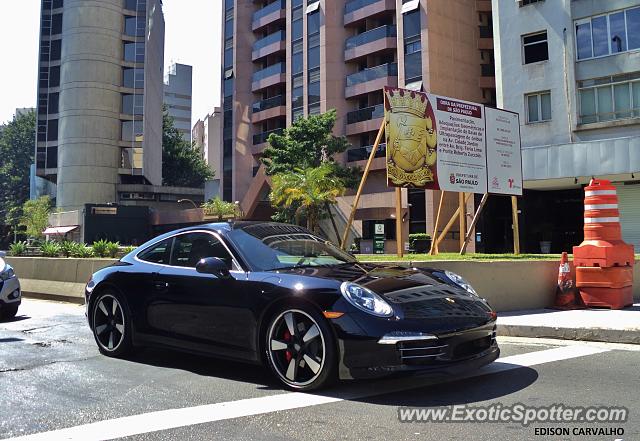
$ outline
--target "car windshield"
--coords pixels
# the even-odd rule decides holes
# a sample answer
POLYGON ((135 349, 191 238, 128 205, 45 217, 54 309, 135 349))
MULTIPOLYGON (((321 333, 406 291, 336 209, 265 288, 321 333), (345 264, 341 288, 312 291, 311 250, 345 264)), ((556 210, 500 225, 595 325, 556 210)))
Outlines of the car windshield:
POLYGON ((334 245, 302 228, 288 225, 258 224, 238 229, 234 229, 228 235, 244 259, 254 271, 265 271, 289 268, 319 266, 330 266, 353 262, 355 258, 334 245))

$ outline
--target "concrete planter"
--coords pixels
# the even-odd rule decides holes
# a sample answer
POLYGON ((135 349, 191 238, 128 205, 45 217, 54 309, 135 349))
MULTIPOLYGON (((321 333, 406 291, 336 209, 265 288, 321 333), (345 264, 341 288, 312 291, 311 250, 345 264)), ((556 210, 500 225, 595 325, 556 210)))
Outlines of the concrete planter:
MULTIPOLYGON (((542 308, 553 305, 556 286, 559 262, 553 261, 531 260, 518 260, 516 261, 466 261, 384 262, 393 265, 445 269, 458 273, 467 279, 482 297, 486 298, 497 311, 507 311, 542 308)), ((70 300, 82 303, 85 285, 95 271, 115 263, 117 259, 96 259, 25 257, 7 257, 6 260, 15 268, 25 293, 35 297, 70 300)), ((640 263, 634 266, 634 298, 640 299, 640 263)))

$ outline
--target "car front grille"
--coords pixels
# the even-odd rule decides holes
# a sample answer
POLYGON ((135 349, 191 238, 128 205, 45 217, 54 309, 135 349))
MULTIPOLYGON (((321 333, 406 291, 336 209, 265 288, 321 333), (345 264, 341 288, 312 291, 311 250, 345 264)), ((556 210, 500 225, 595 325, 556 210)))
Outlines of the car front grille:
POLYGON ((397 353, 401 363, 408 365, 434 365, 445 364, 471 358, 489 349, 496 341, 496 328, 483 330, 449 336, 444 336, 432 341, 417 340, 413 341, 404 341, 396 344, 397 353))

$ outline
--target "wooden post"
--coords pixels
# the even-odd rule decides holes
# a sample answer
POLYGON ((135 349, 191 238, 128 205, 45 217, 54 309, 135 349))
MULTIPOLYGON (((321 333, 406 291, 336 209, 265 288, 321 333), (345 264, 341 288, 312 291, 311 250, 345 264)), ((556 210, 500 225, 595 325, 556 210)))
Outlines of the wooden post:
POLYGON ((465 237, 463 246, 462 246, 460 251, 460 255, 465 255, 467 247, 471 236, 479 218, 479 216, 485 205, 488 198, 488 193, 485 193, 483 196, 479 206, 473 218, 469 228, 468 232, 465 237))
POLYGON ((518 205, 516 196, 511 196, 512 209, 513 229, 514 250, 514 254, 519 255, 520 253, 519 233, 518 212, 518 205))
MULTIPOLYGON (((438 237, 436 242, 436 246, 439 246, 439 243, 443 240, 445 236, 448 232, 455 222, 457 217, 459 216, 460 207, 458 207, 445 227, 438 237)), ((469 193, 465 195, 464 199, 464 203, 466 203, 472 193, 469 193)))
POLYGON ((396 204, 396 229, 397 257, 402 259, 403 255, 403 248, 402 225, 402 195, 400 186, 395 188, 396 204))
POLYGON ((430 250, 429 253, 431 255, 438 255, 438 249, 436 241, 439 223, 440 216, 442 209, 445 193, 444 191, 441 191, 439 203, 435 221, 430 250))
POLYGON ((459 243, 461 248, 464 246, 467 229, 466 231, 466 212, 465 193, 461 191, 458 195, 459 203, 459 243))
POLYGON ((345 249, 350 229, 353 222, 361 194, 366 180, 370 170, 371 164, 374 158, 384 132, 385 124, 383 119, 374 144, 366 164, 361 181, 358 188, 352 207, 352 209, 345 228, 341 243, 341 249, 345 249))

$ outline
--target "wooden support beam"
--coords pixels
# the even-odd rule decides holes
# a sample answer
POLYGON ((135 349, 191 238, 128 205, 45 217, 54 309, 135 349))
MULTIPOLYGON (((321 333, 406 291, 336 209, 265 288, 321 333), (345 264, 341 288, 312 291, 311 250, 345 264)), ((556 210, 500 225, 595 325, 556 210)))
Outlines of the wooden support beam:
POLYGON ((438 248, 436 242, 437 233, 438 229, 440 216, 442 209, 445 193, 444 191, 440 191, 440 198, 437 212, 432 236, 431 245, 429 253, 431 255, 438 255, 438 248))
MULTIPOLYGON (((438 237, 436 242, 436 246, 439 246, 439 243, 443 241, 445 236, 449 231, 455 222, 459 215, 460 207, 458 207, 445 227, 438 237)), ((467 193, 464 198, 464 201, 465 205, 472 193, 467 193)))
POLYGON ((488 193, 485 193, 483 196, 479 206, 472 220, 467 233, 464 239, 464 243, 460 251, 460 255, 465 255, 466 251, 469 241, 473 233, 473 231, 479 219, 479 217, 487 201, 488 197, 488 193))
POLYGON ((383 119, 375 140, 373 147, 366 164, 352 207, 342 239, 341 244, 342 250, 346 249, 346 243, 348 239, 349 231, 352 225, 358 205, 361 194, 368 175, 371 167, 371 164, 374 158, 381 140, 384 133, 385 124, 383 119))
POLYGON ((513 229, 514 250, 514 254, 519 255, 520 253, 519 229, 518 214, 518 204, 516 196, 511 196, 512 209, 513 229))
POLYGON ((396 205, 396 229, 397 257, 402 258, 403 256, 403 248, 402 225, 403 220, 402 217, 402 192, 400 187, 395 187, 396 205))

